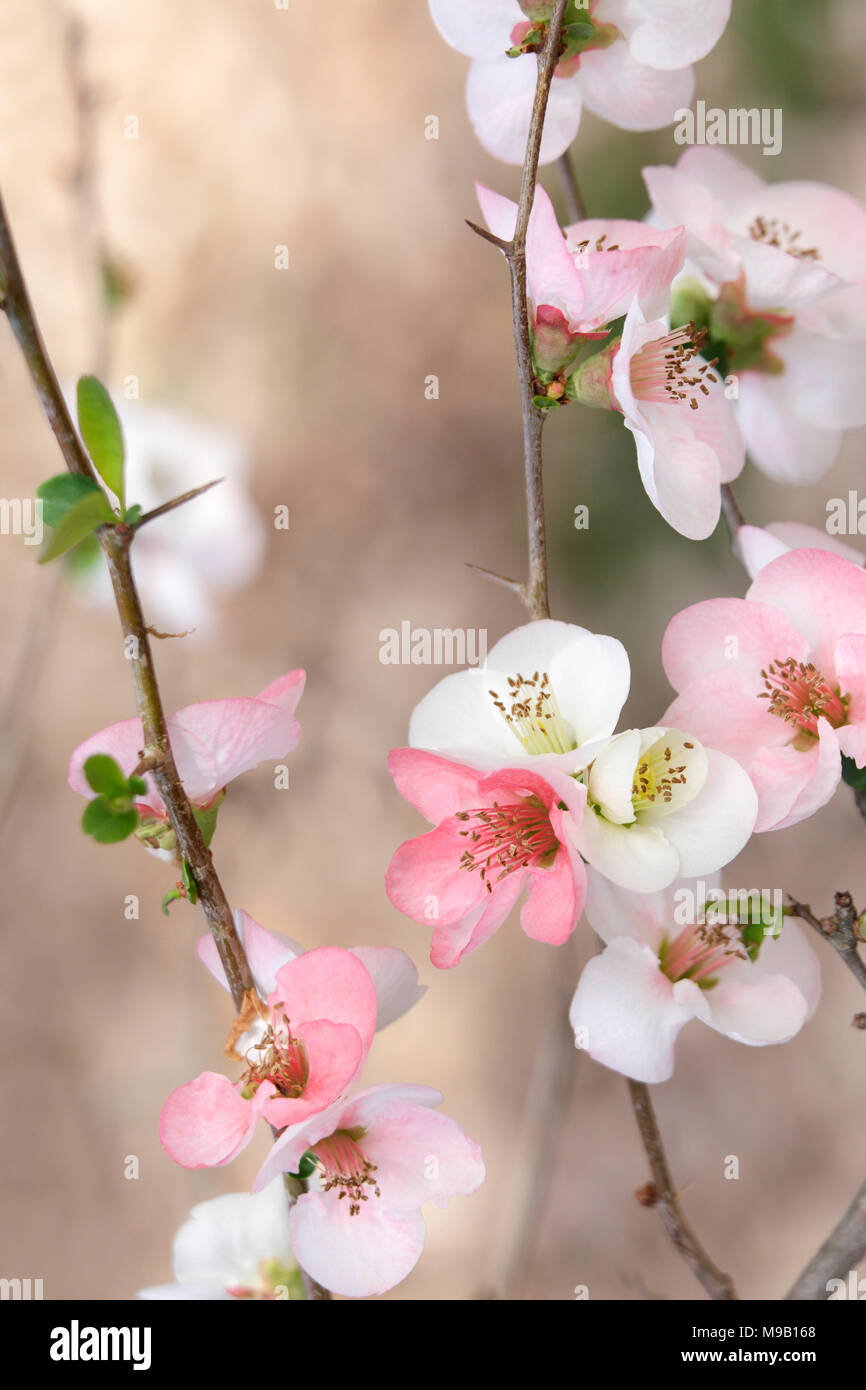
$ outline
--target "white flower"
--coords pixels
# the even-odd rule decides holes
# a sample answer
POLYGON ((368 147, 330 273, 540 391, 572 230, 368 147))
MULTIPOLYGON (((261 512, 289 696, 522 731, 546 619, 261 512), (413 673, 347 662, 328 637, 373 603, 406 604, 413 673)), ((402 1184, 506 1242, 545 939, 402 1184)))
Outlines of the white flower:
POLYGON ((289 1208, 284 1183, 279 1177, 257 1193, 229 1193, 196 1205, 175 1237, 173 1247, 173 1270, 176 1283, 147 1287, 138 1293, 143 1300, 303 1299, 299 1270, 289 1245, 289 1208))
MULTIPOLYGON (((748 925, 748 945, 739 922, 715 923, 709 910, 703 923, 696 913, 682 926, 682 889, 688 902, 696 902, 695 883, 682 884, 654 894, 629 893, 591 872, 585 914, 607 945, 584 969, 569 1012, 577 1046, 596 1060, 636 1080, 651 1083, 663 1082, 673 1074, 675 1041, 681 1028, 694 1017, 736 1041, 755 1046, 788 1041, 813 1014, 821 993, 819 960, 798 926, 788 919, 780 931, 777 919, 758 924, 757 938, 748 925)), ((723 915, 737 918, 736 910, 723 915)))

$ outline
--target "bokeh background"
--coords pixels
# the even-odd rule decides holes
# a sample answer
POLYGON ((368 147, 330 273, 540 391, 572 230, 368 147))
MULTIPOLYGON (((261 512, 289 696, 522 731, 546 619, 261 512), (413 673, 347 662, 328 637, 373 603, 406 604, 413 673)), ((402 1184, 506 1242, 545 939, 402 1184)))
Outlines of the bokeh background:
MULTIPOLYGON (((582 1283, 594 1299, 693 1296, 698 1290, 633 1192, 647 1177, 622 1079, 563 1046, 566 1001, 591 946, 585 924, 561 953, 527 941, 514 921, 453 973, 429 967, 427 933, 389 907, 381 879, 395 845, 424 827, 389 783, 385 752, 404 741, 410 708, 443 671, 379 663, 380 630, 394 626, 487 628, 490 643, 522 618, 510 596, 472 575, 466 561, 518 575, 524 566, 521 468, 506 267, 462 222, 474 215, 473 178, 515 196, 519 177, 476 147, 462 105, 466 62, 439 41, 422 0, 275 7, 272 0, 0 2, 0 178, 45 336, 63 379, 106 366, 112 384, 137 376, 143 404, 172 408, 245 441, 252 503, 262 520, 261 562, 246 584, 218 597, 193 636, 156 644, 166 705, 256 691, 293 665, 310 670, 289 791, 276 791, 267 766, 231 786, 214 845, 228 896, 263 923, 311 944, 399 944, 418 961, 429 992, 415 1011, 376 1040, 366 1080, 430 1082, 485 1151, 489 1179, 480 1194, 428 1212, 428 1249, 395 1298, 472 1299, 506 1287, 517 1298, 567 1300, 582 1283), (537 1125, 538 1078, 556 1042, 569 1084, 559 1141, 551 1149, 537 1125), (123 289, 107 334, 98 272, 102 246, 123 289), (515 1223, 528 1196, 538 1221, 530 1247, 515 1246, 515 1223), (290 507, 289 531, 272 528, 275 506, 290 507), (439 376, 439 399, 424 398, 427 375, 439 376), (439 140, 424 139, 429 114, 439 116, 439 140), (275 247, 289 248, 289 269, 275 269, 275 247)), ((170 1279, 170 1239, 194 1202, 247 1185, 264 1153, 265 1135, 230 1169, 187 1174, 158 1146, 156 1116, 167 1091, 204 1068, 218 1068, 232 1010, 193 957, 201 917, 184 903, 159 913, 172 875, 133 842, 103 848, 79 833, 80 802, 65 786, 67 755, 91 731, 134 713, 116 619, 11 536, 0 542, 2 995, 0 1275, 44 1278, 45 1297, 132 1298, 139 1287, 170 1279), (140 896, 140 920, 124 919, 126 895, 140 896), (140 1179, 124 1178, 126 1156, 139 1157, 140 1179)), ((851 1029, 857 987, 827 949, 824 998, 816 1019, 787 1047, 747 1050, 694 1025, 680 1037, 677 1074, 655 1097, 675 1174, 698 1232, 747 1297, 778 1298, 841 1213, 863 1175, 863 1034, 851 1029), (726 1155, 740 1157, 740 1180, 724 1180, 726 1155)), ((629 437, 616 418, 571 408, 548 423, 546 473, 553 613, 623 639, 633 659, 629 722, 652 723, 669 699, 658 648, 666 620, 684 604, 745 587, 722 531, 700 546, 669 531, 642 494, 629 437), (590 531, 573 530, 576 504, 590 504, 590 531)), ((713 106, 782 106, 785 144, 777 159, 741 152, 766 178, 822 178, 866 198, 861 126, 866 11, 854 0, 735 0, 731 29, 698 71, 697 95, 713 106)), ((864 828, 844 790, 818 819, 753 843, 729 881, 786 887, 826 912, 838 887, 865 898, 864 828)), ((643 215, 642 165, 676 158, 672 132, 630 137, 586 116, 573 154, 592 215, 643 215)), ((0 324, 3 495, 25 497, 61 463, 8 331, 0 324)), ((749 467, 738 489, 749 519, 823 522, 827 499, 861 483, 863 437, 852 436, 835 470, 819 484, 784 497, 749 467)), ((215 579, 231 564, 231 530, 205 544, 215 579)), ((192 506, 183 517, 190 545, 207 538, 192 506)), ((178 490, 167 466, 162 496, 178 490)))

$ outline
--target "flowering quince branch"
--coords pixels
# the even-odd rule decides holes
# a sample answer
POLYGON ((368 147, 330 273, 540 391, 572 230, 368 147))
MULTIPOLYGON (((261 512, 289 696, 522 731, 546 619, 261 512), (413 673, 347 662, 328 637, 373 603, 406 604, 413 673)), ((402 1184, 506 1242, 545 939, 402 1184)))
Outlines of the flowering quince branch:
POLYGON ((507 241, 471 223, 472 229, 501 249, 509 265, 512 295, 512 311, 522 417, 529 556, 529 575, 524 585, 502 580, 518 592, 532 619, 548 618, 549 610, 543 489, 542 435, 546 413, 535 405, 537 389, 533 364, 527 297, 526 242, 535 191, 544 122, 552 80, 561 55, 563 25, 568 0, 556 0, 543 45, 538 57, 538 72, 513 234, 507 241))
POLYGON ((672 1243, 711 1298, 715 1300, 737 1300, 739 1296, 731 1278, 717 1268, 691 1228, 680 1208, 647 1084, 629 1079, 627 1083, 641 1139, 649 1162, 652 1179, 649 1189, 639 1189, 640 1204, 655 1207, 672 1243))
POLYGON ((818 919, 808 905, 798 902, 791 894, 787 895, 794 915, 807 923, 824 939, 830 943, 861 986, 866 990, 866 966, 859 952, 859 947, 866 939, 861 933, 860 918, 849 893, 842 891, 835 894, 836 909, 831 917, 818 919))
POLYGON ((827 1298, 831 1280, 838 1279, 847 1287, 851 1270, 856 1268, 866 1250, 866 1181, 864 1181, 846 1212, 798 1278, 786 1296, 786 1301, 821 1301, 827 1298))
MULTIPOLYGON (((237 1010, 255 986, 234 925, 231 910, 177 771, 149 645, 148 633, 131 569, 130 550, 134 529, 122 523, 100 528, 99 538, 108 566, 124 637, 133 639, 137 658, 129 660, 143 733, 143 755, 153 759, 153 776, 177 839, 178 849, 190 867, 207 920, 226 970, 237 1010)), ((4 310, 24 356, 44 410, 70 472, 93 479, 94 471, 76 432, 40 334, 19 263, 3 202, 0 196, 0 293, 4 310)))

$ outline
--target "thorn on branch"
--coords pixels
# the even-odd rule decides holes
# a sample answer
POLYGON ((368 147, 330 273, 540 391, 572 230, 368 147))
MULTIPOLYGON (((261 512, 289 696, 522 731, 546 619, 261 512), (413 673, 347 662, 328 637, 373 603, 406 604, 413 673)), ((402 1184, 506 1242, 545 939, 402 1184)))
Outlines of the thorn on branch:
POLYGON ((525 586, 519 582, 470 562, 466 562, 466 566, 482 577, 500 585, 515 593, 525 600, 526 594, 525 586))
POLYGON ((147 633, 153 637, 162 640, 174 638, 182 638, 193 633, 196 629, 191 629, 177 633, 163 632, 156 629, 155 627, 148 625, 146 628, 147 633))
POLYGON ((506 241, 492 233, 487 229, 482 227, 468 219, 465 219, 466 225, 484 240, 495 246, 506 255, 512 254, 514 249, 513 242, 506 241))
POLYGON ((153 509, 141 516, 135 524, 134 529, 137 530, 149 522, 200 496, 226 479, 222 477, 190 490, 179 496, 153 509))

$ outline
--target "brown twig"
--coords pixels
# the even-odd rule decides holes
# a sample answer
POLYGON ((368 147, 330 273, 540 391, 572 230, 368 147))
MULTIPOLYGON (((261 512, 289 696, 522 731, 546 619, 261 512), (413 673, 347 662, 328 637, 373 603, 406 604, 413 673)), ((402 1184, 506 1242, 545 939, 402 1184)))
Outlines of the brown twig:
POLYGON ((567 150, 560 156, 556 162, 560 176, 567 216, 571 224, 585 219, 585 211, 575 171, 567 150))
POLYGON ((695 1276, 713 1300, 737 1300, 739 1296, 731 1278, 716 1267, 690 1227, 679 1206, 648 1088, 644 1083, 628 1080, 628 1086, 642 1142, 649 1161, 652 1178, 651 1200, 645 1201, 644 1205, 653 1205, 658 1211, 665 1230, 675 1248, 689 1266, 695 1276))
POLYGON ((828 1298, 828 1284, 831 1279, 840 1278, 846 1281, 851 1270, 855 1269, 866 1253, 866 1181, 864 1181, 847 1211, 807 1265, 785 1297, 789 1301, 819 1301, 828 1298))
POLYGON ((169 512, 200 496, 222 482, 225 478, 218 478, 190 490, 158 506, 143 514, 134 525, 134 529, 136 530, 169 512))
POLYGON ((732 541, 736 540, 740 528, 746 524, 746 519, 731 485, 724 482, 721 486, 721 508, 727 524, 732 541))
POLYGON ((831 917, 821 919, 814 914, 808 904, 801 903, 790 894, 786 894, 795 916, 804 921, 834 948, 862 988, 866 989, 866 966, 858 948, 863 942, 856 929, 858 915, 849 892, 836 892, 835 897, 835 911, 831 917))
MULTIPOLYGON (((99 537, 106 558, 125 638, 131 639, 129 661, 143 733, 143 757, 154 757, 153 776, 162 797, 182 855, 190 865, 236 1006, 240 1009, 245 993, 254 986, 249 967, 234 925, 232 913, 177 772, 169 741, 161 698, 151 657, 147 631, 131 569, 129 549, 133 534, 131 528, 121 524, 100 528, 99 537)), ((4 310, 21 349, 44 410, 69 472, 91 477, 96 475, 77 435, 55 373, 43 343, 15 249, 3 201, 0 196, 0 293, 4 310)))
POLYGON ((536 383, 533 366, 527 295, 526 250, 527 231, 534 198, 543 129, 551 82, 561 54, 563 23, 567 0, 556 0, 538 62, 538 73, 525 158, 523 165, 514 234, 509 243, 470 222, 473 230, 500 249, 508 262, 511 279, 512 314, 522 418, 529 563, 528 579, 517 589, 532 620, 549 617, 549 608, 543 490, 542 434, 546 414, 535 406, 536 383))

